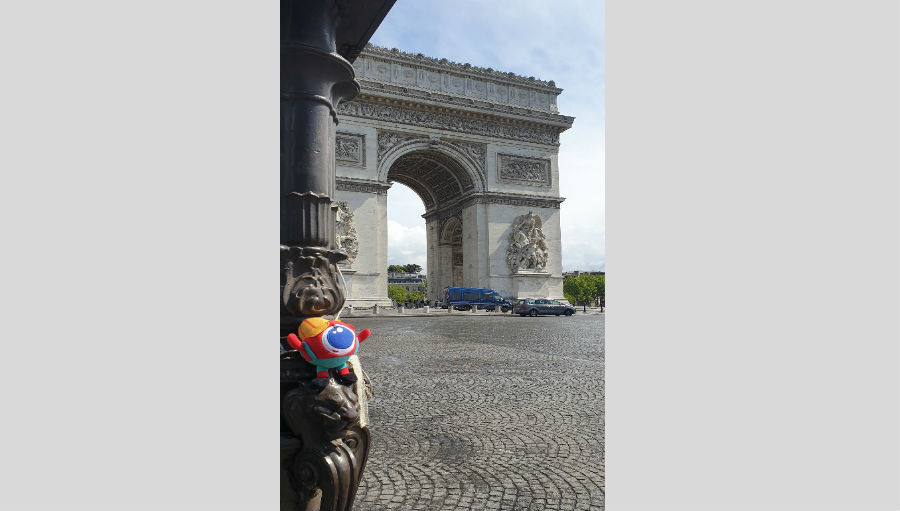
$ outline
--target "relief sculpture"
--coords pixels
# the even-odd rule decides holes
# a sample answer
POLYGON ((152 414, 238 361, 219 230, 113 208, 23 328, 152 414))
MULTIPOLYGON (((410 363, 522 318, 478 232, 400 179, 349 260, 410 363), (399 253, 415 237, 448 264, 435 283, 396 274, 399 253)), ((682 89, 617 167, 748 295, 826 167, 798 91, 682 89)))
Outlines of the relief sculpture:
POLYGON ((354 226, 353 217, 353 213, 351 213, 347 202, 342 201, 337 203, 335 230, 336 234, 335 241, 337 249, 346 253, 348 256, 345 262, 348 265, 352 264, 355 260, 358 254, 359 248, 359 244, 357 232, 354 226))
POLYGON ((337 134, 336 139, 335 152, 336 160, 359 164, 363 163, 361 143, 363 137, 356 135, 345 135, 337 134))
POLYGON ((502 177, 532 181, 541 181, 545 180, 544 169, 541 163, 523 160, 509 162, 508 166, 502 169, 502 177))
POLYGON ((514 155, 502 154, 498 154, 498 182, 539 186, 551 186, 550 164, 550 160, 546 159, 523 157, 514 155))
POLYGON ((528 214, 522 215, 514 222, 509 238, 509 245, 507 251, 507 266, 514 273, 522 270, 541 271, 545 269, 548 260, 549 252, 542 229, 542 223, 539 217, 530 212, 528 214))

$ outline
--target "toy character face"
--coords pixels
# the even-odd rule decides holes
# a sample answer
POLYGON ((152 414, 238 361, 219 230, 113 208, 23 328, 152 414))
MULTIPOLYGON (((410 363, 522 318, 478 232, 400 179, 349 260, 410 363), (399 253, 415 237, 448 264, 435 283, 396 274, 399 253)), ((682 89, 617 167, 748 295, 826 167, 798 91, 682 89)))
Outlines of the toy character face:
POLYGON ((327 327, 321 334, 322 345, 327 351, 335 356, 342 356, 351 354, 354 351, 356 343, 356 336, 353 330, 342 324, 337 324, 327 327))

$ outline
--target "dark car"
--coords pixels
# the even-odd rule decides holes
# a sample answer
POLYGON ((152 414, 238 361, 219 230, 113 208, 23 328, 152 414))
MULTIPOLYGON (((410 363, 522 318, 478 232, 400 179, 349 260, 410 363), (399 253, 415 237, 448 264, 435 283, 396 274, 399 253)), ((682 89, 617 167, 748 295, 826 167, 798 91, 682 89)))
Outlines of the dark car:
POLYGON ((512 307, 511 303, 497 292, 491 289, 483 288, 472 288, 446 287, 444 290, 444 302, 454 307, 455 310, 467 311, 475 307, 486 310, 495 310, 498 306, 502 312, 506 312, 512 307))
POLYGON ((557 316, 561 315, 570 316, 575 313, 575 308, 569 305, 564 304, 556 300, 546 299, 535 299, 530 298, 526 299, 520 299, 515 305, 513 311, 521 316, 555 315, 557 316))

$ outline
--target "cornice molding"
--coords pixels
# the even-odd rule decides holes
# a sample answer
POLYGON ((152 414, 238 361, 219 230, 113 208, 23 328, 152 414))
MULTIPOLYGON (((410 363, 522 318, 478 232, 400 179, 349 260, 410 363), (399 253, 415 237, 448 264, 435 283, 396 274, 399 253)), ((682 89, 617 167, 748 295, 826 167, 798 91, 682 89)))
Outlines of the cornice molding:
POLYGON ((353 101, 341 103, 338 108, 338 113, 342 115, 397 123, 461 133, 465 133, 488 137, 501 138, 546 145, 558 146, 561 128, 533 123, 514 123, 502 118, 457 111, 453 109, 387 100, 366 96, 353 101))
POLYGON ((370 193, 385 195, 392 184, 390 183, 384 183, 377 181, 337 177, 336 180, 336 190, 343 191, 370 193))
POLYGON ((464 199, 463 205, 466 206, 473 204, 492 204, 507 205, 525 207, 546 208, 559 209, 561 204, 566 199, 562 197, 550 197, 520 194, 498 193, 488 192, 483 194, 477 195, 464 199))
POLYGON ((459 96, 438 91, 430 91, 373 81, 360 78, 361 93, 356 99, 361 101, 396 100, 419 103, 441 109, 501 117, 508 121, 549 125, 560 127, 562 132, 573 125, 575 118, 546 111, 536 110, 510 104, 499 103, 477 98, 459 96))
POLYGON ((428 210, 421 216, 427 220, 434 217, 443 218, 454 215, 458 215, 461 209, 476 204, 492 204, 531 208, 559 209, 565 198, 561 197, 552 197, 533 195, 491 192, 479 192, 468 194, 454 201, 445 204, 438 208, 428 210))

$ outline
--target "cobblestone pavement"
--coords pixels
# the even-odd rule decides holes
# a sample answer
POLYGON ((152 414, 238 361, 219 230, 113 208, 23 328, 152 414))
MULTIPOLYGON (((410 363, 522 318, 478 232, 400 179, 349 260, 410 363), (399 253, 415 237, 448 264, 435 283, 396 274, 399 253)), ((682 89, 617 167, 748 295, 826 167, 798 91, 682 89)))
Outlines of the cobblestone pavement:
POLYGON ((411 510, 602 510, 604 501, 604 368, 604 314, 527 318, 456 313, 443 316, 399 318, 346 318, 359 329, 370 328, 374 334, 361 345, 359 357, 376 391, 370 405, 372 445, 354 509, 360 511, 411 510))

